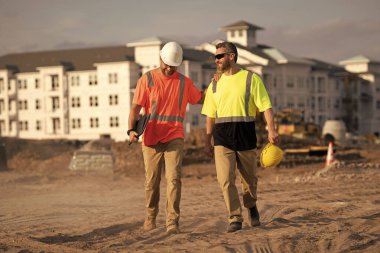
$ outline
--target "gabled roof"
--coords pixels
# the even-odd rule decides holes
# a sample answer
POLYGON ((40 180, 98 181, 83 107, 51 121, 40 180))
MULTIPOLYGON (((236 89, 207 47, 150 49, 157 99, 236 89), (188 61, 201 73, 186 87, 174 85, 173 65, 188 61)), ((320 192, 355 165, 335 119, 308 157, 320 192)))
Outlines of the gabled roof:
POLYGON ((328 71, 331 73, 336 73, 347 72, 344 68, 334 64, 319 60, 311 58, 307 58, 307 60, 312 62, 313 63, 312 68, 312 70, 319 70, 328 71))
POLYGON ((268 60, 272 60, 272 58, 267 55, 267 54, 263 52, 263 49, 269 48, 268 46, 261 44, 259 44, 255 47, 246 47, 242 45, 238 44, 234 44, 239 48, 244 49, 260 57, 268 60))
POLYGON ((144 46, 157 45, 161 45, 171 41, 170 39, 157 36, 151 36, 153 37, 149 37, 145 38, 135 41, 127 43, 127 47, 144 46))
POLYGON ((91 48, 83 49, 74 49, 50 51, 34 52, 10 54, 0 57, 0 69, 12 69, 18 72, 35 72, 37 67, 58 66, 68 66, 72 70, 91 70, 95 69, 94 63, 118 62, 123 61, 134 61, 134 49, 123 46, 114 46, 112 47, 91 48))
POLYGON ((221 30, 226 31, 234 29, 258 30, 264 30, 264 28, 257 26, 253 24, 249 23, 245 21, 238 21, 238 22, 228 25, 225 26, 221 28, 221 30))
POLYGON ((279 64, 291 63, 304 64, 311 64, 313 63, 309 61, 293 55, 283 52, 276 48, 266 48, 262 51, 274 60, 279 64))
POLYGON ((368 57, 363 55, 358 55, 345 60, 340 61, 339 63, 340 65, 344 65, 352 63, 379 63, 379 61, 368 57))

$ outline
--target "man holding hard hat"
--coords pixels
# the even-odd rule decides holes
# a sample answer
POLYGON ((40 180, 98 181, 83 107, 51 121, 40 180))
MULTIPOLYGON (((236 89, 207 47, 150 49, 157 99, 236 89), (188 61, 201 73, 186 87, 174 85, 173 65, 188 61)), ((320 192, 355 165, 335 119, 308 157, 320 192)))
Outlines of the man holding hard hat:
POLYGON ((228 220, 229 224, 227 232, 234 232, 242 229, 243 215, 237 189, 235 185, 235 168, 237 168, 243 182, 243 204, 248 210, 250 225, 255 226, 261 225, 256 203, 257 199, 257 185, 256 136, 254 119, 257 111, 263 112, 268 128, 268 139, 270 143, 277 143, 279 138, 277 131, 275 130, 272 107, 269 97, 261 79, 257 74, 239 68, 236 64, 238 54, 235 44, 228 42, 223 42, 216 45, 215 63, 222 74, 217 82, 213 81, 208 87, 202 111, 207 116, 206 125, 206 135, 205 151, 209 156, 215 155, 215 162, 218 181, 221 187, 228 212, 228 220), (213 148, 212 138, 214 142, 213 148))

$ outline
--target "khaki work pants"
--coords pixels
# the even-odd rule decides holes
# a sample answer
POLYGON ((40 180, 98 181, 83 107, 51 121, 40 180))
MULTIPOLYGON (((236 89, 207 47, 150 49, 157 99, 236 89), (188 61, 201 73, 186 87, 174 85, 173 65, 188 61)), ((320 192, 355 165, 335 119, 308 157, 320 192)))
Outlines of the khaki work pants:
POLYGON ((144 159, 145 171, 145 181, 146 205, 146 209, 148 218, 155 218, 157 215, 159 210, 160 186, 162 168, 165 167, 165 174, 167 181, 167 190, 166 213, 167 217, 166 221, 166 225, 178 225, 180 214, 181 182, 181 168, 183 156, 183 151, 184 143, 183 139, 175 139, 166 143, 162 143, 152 146, 146 146, 142 145, 142 150, 144 159))
POLYGON ((215 146, 215 162, 218 181, 222 190, 227 209, 229 214, 228 219, 229 223, 234 222, 243 222, 242 210, 237 189, 235 183, 236 176, 235 172, 236 168, 241 178, 243 193, 243 201, 244 207, 249 208, 253 207, 256 203, 257 199, 257 183, 258 179, 257 174, 256 153, 256 149, 241 151, 234 151, 223 146, 215 146))

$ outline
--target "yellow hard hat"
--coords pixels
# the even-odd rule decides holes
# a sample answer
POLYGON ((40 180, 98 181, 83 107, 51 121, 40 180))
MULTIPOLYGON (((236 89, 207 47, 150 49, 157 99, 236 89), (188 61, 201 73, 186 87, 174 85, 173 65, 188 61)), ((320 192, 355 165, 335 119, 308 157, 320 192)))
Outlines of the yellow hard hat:
POLYGON ((261 167, 266 168, 275 166, 279 164, 283 158, 284 153, 279 147, 274 144, 270 143, 269 143, 267 144, 266 144, 261 153, 260 158, 261 167))

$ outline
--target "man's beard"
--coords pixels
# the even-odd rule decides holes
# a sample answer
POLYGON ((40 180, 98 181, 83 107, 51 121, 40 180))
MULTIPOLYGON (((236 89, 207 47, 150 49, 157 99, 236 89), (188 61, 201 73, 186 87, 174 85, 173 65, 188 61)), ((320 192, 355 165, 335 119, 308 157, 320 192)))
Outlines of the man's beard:
POLYGON ((221 66, 219 64, 217 67, 218 71, 223 72, 227 70, 231 67, 231 65, 229 61, 225 61, 221 66))
POLYGON ((161 69, 163 75, 168 77, 173 75, 175 71, 176 70, 166 71, 165 69, 161 69))

